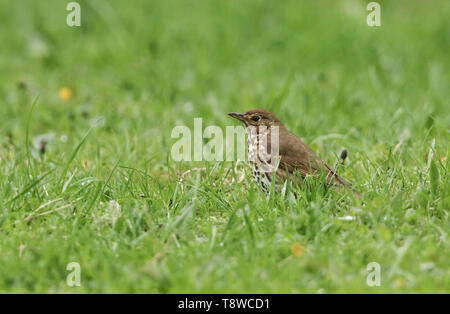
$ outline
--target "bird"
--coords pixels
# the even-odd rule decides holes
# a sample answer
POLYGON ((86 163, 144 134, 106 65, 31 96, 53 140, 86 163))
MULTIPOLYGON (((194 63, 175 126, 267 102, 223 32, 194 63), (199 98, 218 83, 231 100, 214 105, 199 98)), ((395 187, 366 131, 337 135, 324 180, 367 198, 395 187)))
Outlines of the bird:
POLYGON ((326 179, 327 183, 341 190, 348 188, 352 190, 357 194, 360 194, 353 189, 351 184, 342 178, 307 145, 300 139, 288 130, 278 118, 272 113, 263 109, 253 109, 244 113, 230 112, 228 115, 242 122, 246 128, 248 140, 248 159, 252 172, 252 179, 258 183, 265 192, 269 191, 274 178, 277 189, 287 180, 294 182, 301 186, 303 185, 306 177, 320 178, 321 174, 326 175, 326 179))

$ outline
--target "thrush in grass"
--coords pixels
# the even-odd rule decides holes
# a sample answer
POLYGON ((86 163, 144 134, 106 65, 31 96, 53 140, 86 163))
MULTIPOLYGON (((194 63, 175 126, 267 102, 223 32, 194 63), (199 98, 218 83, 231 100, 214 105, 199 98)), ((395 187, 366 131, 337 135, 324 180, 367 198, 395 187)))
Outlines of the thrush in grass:
POLYGON ((269 189, 274 178, 277 187, 288 179, 302 186, 305 177, 309 175, 318 178, 322 175, 330 185, 338 186, 340 190, 345 187, 351 188, 351 185, 342 178, 327 164, 318 157, 304 142, 288 131, 278 118, 269 111, 261 109, 256 109, 241 113, 229 113, 230 116, 239 120, 244 123, 248 137, 248 158, 252 171, 252 178, 260 184, 265 192, 269 189))

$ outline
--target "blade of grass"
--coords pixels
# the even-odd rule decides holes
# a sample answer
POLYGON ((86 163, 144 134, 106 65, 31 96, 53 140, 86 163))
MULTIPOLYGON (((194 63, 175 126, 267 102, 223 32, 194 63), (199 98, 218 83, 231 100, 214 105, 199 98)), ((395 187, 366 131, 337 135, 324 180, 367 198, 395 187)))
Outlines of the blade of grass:
POLYGON ((254 234, 253 229, 251 225, 250 220, 247 213, 246 209, 244 209, 243 212, 244 218, 247 228, 249 232, 252 243, 253 245, 254 243, 254 234))
POLYGON ((4 223, 8 217, 8 211, 5 207, 4 210, 4 212, 2 218, 0 220, 0 229, 1 227, 4 223))
POLYGON ((25 194, 29 191, 40 182, 50 173, 53 171, 50 171, 44 174, 40 177, 34 180, 28 185, 17 195, 5 203, 8 204, 9 204, 15 201, 19 198, 25 194))
POLYGON ((57 182, 57 186, 59 186, 62 180, 63 180, 67 173, 70 166, 70 165, 75 158, 77 154, 89 135, 92 130, 92 129, 93 128, 89 129, 83 137, 80 142, 75 149, 69 159, 65 166, 65 167, 60 177, 57 182))
POLYGON ((117 168, 120 161, 120 159, 118 159, 110 173, 108 177, 103 186, 102 190, 102 194, 103 194, 106 187, 114 173, 117 168))
POLYGON ((29 112, 26 125, 25 144, 26 151, 28 164, 27 171, 29 177, 31 174, 32 179, 34 179, 34 171, 32 166, 30 149, 29 146, 29 134, 31 119, 34 108, 39 98, 38 94, 33 101, 31 105, 31 108, 29 112))

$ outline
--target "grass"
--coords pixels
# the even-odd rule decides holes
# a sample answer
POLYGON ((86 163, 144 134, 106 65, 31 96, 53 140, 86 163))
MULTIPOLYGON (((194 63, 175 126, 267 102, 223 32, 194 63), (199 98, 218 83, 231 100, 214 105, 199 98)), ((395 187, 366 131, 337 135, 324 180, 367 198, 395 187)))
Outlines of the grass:
POLYGON ((3 1, 0 5, 1 30, 0 73, 0 292, 93 292, 228 293, 450 292, 449 196, 450 62, 449 1, 438 1, 432 5, 423 1, 381 1, 381 27, 371 29, 366 23, 365 1, 288 1, 280 3, 265 1, 137 1, 130 5, 122 1, 81 1, 81 28, 68 28, 64 1, 3 1), (170 156, 172 128, 177 125, 193 126, 194 117, 203 117, 203 125, 236 125, 225 113, 259 107, 273 111, 293 133, 305 140, 326 161, 334 166, 343 147, 349 151, 348 163, 338 171, 363 193, 362 199, 319 188, 303 191, 300 199, 273 193, 265 194, 252 183, 245 165, 226 162, 174 162, 170 156), (81 287, 69 287, 66 282, 68 263, 79 262, 81 269, 81 287), (381 286, 368 286, 366 266, 373 261, 381 266, 381 286), (71 95, 57 95, 62 88, 70 88, 71 95))

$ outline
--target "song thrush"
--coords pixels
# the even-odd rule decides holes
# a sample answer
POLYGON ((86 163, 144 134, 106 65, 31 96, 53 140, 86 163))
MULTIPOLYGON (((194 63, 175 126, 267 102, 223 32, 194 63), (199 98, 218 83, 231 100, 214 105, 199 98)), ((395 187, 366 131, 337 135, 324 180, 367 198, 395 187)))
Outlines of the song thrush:
POLYGON ((321 172, 325 175, 328 183, 340 187, 352 187, 344 179, 337 175, 335 171, 315 154, 311 148, 293 134, 289 132, 277 117, 269 111, 261 109, 256 109, 241 113, 237 113, 233 112, 229 113, 230 116, 239 120, 244 123, 248 136, 248 158, 252 171, 252 178, 260 184, 265 192, 269 189, 274 175, 276 176, 275 181, 277 187, 288 179, 301 185, 304 178, 308 175, 315 177, 319 177, 321 172), (273 162, 274 155, 276 155, 277 162, 273 162), (274 141, 277 141, 277 145, 273 145, 274 141))

